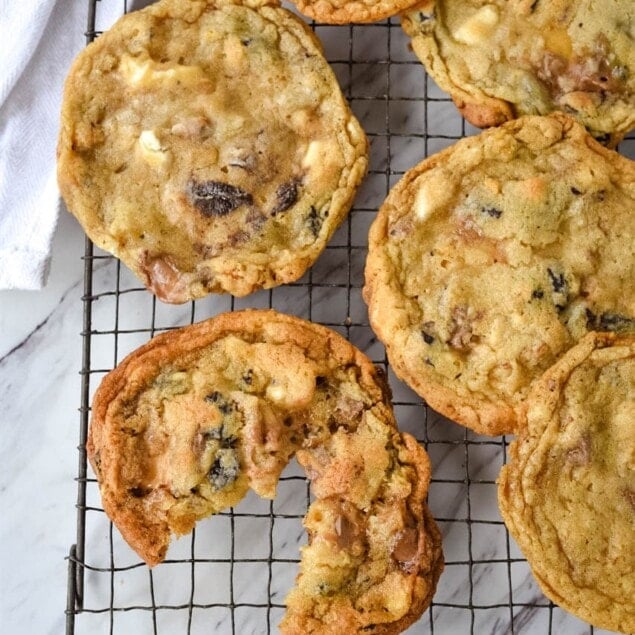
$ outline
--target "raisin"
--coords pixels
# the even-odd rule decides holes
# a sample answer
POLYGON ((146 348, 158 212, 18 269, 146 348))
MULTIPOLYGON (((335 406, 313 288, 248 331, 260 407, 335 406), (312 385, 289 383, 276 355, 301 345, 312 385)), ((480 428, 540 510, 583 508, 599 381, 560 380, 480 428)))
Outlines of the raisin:
POLYGON ((151 492, 151 488, 145 488, 140 486, 136 486, 128 489, 129 494, 136 498, 140 498, 144 497, 151 492))
POLYGON ((309 228, 314 236, 317 237, 321 229, 323 223, 323 219, 320 216, 317 210, 314 206, 311 206, 310 211, 308 215, 307 220, 309 228))
POLYGON ((322 376, 316 376, 315 383, 316 383, 316 387, 319 388, 323 387, 327 384, 327 380, 326 377, 322 376))
POLYGON ((207 477, 210 483, 215 490, 220 490, 233 483, 237 478, 240 470, 240 466, 234 449, 221 449, 217 454, 215 459, 208 473, 207 477))
POLYGON ((236 445, 238 440, 235 436, 226 433, 224 424, 219 427, 211 428, 200 433, 204 441, 219 441, 221 448, 234 448, 236 445))
POLYGON ((214 391, 209 395, 204 398, 206 402, 214 404, 222 414, 227 414, 231 413, 234 409, 233 403, 226 400, 220 392, 214 391))
POLYGON ((422 330, 421 332, 424 342, 429 345, 433 343, 435 340, 434 336, 431 335, 425 331, 422 330))
POLYGON ((567 288, 567 284, 563 273, 556 274, 550 267, 547 270, 553 289, 555 293, 566 293, 567 288))
POLYGON ((493 218, 497 218, 496 219, 500 218, 503 212, 499 209, 494 207, 483 207, 482 206, 481 211, 486 214, 493 218))
POLYGON ((272 211, 272 215, 274 216, 282 212, 287 210, 296 203, 298 194, 298 181, 295 179, 279 186, 276 192, 276 204, 272 211))
POLYGON ((599 328, 603 331, 615 331, 630 330, 635 328, 635 319, 625 316, 617 314, 604 313, 600 316, 599 323, 599 328))
POLYGON ((189 194, 192 202, 200 212, 206 216, 224 216, 241 206, 252 203, 253 199, 251 195, 240 188, 226 183, 214 181, 209 181, 201 182, 191 181, 189 185, 189 194))
POLYGON ((544 297, 544 293, 542 289, 538 288, 538 289, 533 290, 532 294, 532 298, 537 299, 541 299, 544 297))
POLYGON ((578 189, 577 188, 572 186, 570 189, 572 194, 577 196, 581 194, 582 192, 578 189))

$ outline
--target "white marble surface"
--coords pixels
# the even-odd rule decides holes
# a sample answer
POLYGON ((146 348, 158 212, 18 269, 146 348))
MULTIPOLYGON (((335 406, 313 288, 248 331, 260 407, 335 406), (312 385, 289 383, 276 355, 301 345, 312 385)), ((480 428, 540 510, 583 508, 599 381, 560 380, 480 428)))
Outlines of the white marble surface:
MULTIPOLYGON (((84 235, 69 215, 62 216, 56 237, 50 283, 43 292, 0 292, 1 479, 0 484, 0 632, 5 633, 63 633, 67 564, 64 559, 75 540, 77 453, 79 423, 84 235)), ((243 635, 275 632, 282 608, 240 607, 233 611, 209 605, 230 604, 281 604, 294 579, 299 546, 305 539, 299 519, 306 509, 307 491, 303 480, 285 480, 274 503, 250 496, 236 508, 234 516, 222 515, 200 523, 194 536, 175 541, 166 561, 150 574, 101 513, 96 483, 88 483, 87 499, 84 610, 75 617, 77 633, 237 633, 243 635), (268 557, 284 560, 273 564, 269 577, 268 557)), ((362 27, 317 27, 337 73, 372 141, 372 166, 353 211, 311 273, 300 282, 313 282, 311 295, 307 286, 289 286, 235 301, 233 307, 270 306, 313 320, 333 324, 380 364, 385 354, 368 327, 360 292, 368 226, 388 187, 403 171, 465 132, 460 119, 448 101, 431 101, 427 110, 427 137, 423 103, 425 75, 406 47, 405 38, 396 26, 377 25, 362 27), (388 53, 396 64, 386 65, 388 53)), ((504 457, 504 441, 475 436, 425 410, 415 395, 392 377, 398 419, 402 427, 425 441, 435 469, 429 504, 443 531, 446 566, 432 608, 408 633, 510 633, 514 633, 579 635, 591 632, 590 627, 556 608, 549 608, 513 542, 507 538, 496 507, 494 481, 504 457)), ((109 259, 94 261, 91 395, 104 372, 151 335, 151 331, 188 323, 231 308, 230 298, 217 296, 176 308, 156 303, 124 267, 109 259)), ((443 95, 429 82, 427 96, 440 99, 443 95)), ((291 466, 284 476, 298 475, 297 467, 291 466)))

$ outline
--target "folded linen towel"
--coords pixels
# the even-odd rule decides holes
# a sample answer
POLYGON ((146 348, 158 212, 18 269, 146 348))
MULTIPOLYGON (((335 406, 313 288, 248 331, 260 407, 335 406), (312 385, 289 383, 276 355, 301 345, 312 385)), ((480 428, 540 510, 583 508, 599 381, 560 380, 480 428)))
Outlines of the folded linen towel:
MULTIPOLYGON (((46 282, 52 240, 60 205, 55 172, 55 153, 63 82, 73 58, 85 44, 84 34, 88 12, 88 0, 30 0, 26 2, 0 0, 0 144, 0 289, 40 289, 46 282)), ((99 21, 98 28, 108 28, 124 10, 124 0, 100 0, 97 4, 99 21)))

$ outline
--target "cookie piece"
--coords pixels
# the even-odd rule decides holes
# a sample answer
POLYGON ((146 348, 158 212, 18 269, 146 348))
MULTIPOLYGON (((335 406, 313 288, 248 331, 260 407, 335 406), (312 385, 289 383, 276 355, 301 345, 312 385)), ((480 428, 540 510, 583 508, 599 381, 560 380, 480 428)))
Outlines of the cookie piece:
POLYGON ((572 349, 536 383, 530 395, 526 429, 510 449, 509 463, 502 469, 499 480, 499 505, 506 525, 518 543, 544 593, 555 603, 597 627, 629 633, 635 632, 635 337, 591 333, 572 349))
POLYGON ((59 185, 65 201, 95 244, 119 257, 162 301, 178 303, 223 290, 238 296, 298 279, 316 259, 350 208, 355 192, 367 169, 367 139, 346 103, 317 39, 304 23, 273 0, 190 0, 164 0, 125 16, 77 57, 66 81, 58 153, 59 185))
POLYGON ((398 633, 418 618, 430 602, 443 567, 440 534, 424 503, 431 472, 426 453, 411 436, 397 432, 386 381, 369 360, 339 335, 323 327, 272 311, 248 311, 224 314, 192 326, 160 335, 133 353, 105 377, 94 398, 87 452, 98 479, 104 508, 131 547, 152 567, 164 559, 171 535, 189 533, 196 521, 237 503, 251 489, 264 498, 274 498, 279 475, 295 453, 311 480, 315 498, 305 519, 310 543, 302 549, 301 573, 287 600, 287 613, 281 626, 282 633, 398 633))
POLYGON ((544 117, 525 117, 463 140, 416 166, 393 188, 371 227, 364 293, 373 329, 384 343, 395 372, 442 414, 484 435, 511 432, 517 428, 531 384, 589 330, 621 331, 635 328, 635 163, 596 143, 575 120, 559 113, 544 117))
POLYGON ((402 27, 411 38, 413 50, 440 87, 450 94, 466 119, 477 127, 495 126, 520 115, 543 115, 558 109, 573 114, 599 140, 614 145, 635 125, 635 47, 632 42, 635 25, 635 4, 630 0, 609 0, 601 3, 591 0, 490 0, 426 0, 402 18, 402 27))
POLYGON ((292 0, 302 13, 319 22, 334 24, 363 23, 381 20, 397 14, 416 4, 418 0, 296 0, 292 0))

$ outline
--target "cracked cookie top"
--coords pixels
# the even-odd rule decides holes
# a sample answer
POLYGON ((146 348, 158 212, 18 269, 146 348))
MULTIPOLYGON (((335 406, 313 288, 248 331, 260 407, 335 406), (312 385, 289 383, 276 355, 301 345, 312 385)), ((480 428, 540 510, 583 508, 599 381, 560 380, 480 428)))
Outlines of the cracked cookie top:
POLYGON ((530 395, 526 429, 510 447, 509 462, 502 470, 499 481, 499 505, 506 525, 520 546, 545 594, 554 602, 597 627, 629 633, 635 632, 635 436, 635 338, 593 333, 586 336, 537 382, 530 395))
POLYGON ((371 228, 364 294, 373 328, 385 345, 394 371, 442 414, 482 434, 512 433, 522 421, 526 397, 533 382, 589 330, 624 331, 635 329, 635 163, 596 143, 577 122, 563 114, 553 114, 547 117, 525 117, 463 140, 411 169, 390 193, 371 228))
POLYGON ((398 633, 418 618, 430 602, 443 565, 439 533, 425 503, 430 475, 428 456, 411 436, 397 432, 385 378, 362 353, 337 334, 323 327, 272 311, 248 311, 226 314, 186 328, 160 335, 127 357, 116 369, 105 377, 94 398, 87 452, 98 479, 104 508, 131 547, 151 566, 164 560, 171 535, 189 533, 196 521, 237 503, 251 489, 264 498, 274 498, 279 475, 294 455, 306 470, 315 496, 304 522, 310 540, 302 550, 299 578, 287 599, 287 612, 280 629, 285 634, 398 633))
POLYGON ((426 0, 403 17, 402 26, 412 38, 412 48, 440 87, 450 93, 463 115, 476 126, 489 127, 522 115, 543 115, 555 110, 565 111, 575 116, 597 139, 615 145, 635 124, 635 3, 629 0, 492 0, 426 0))
POLYGON ((319 22, 335 24, 361 23, 378 21, 395 15, 416 4, 418 0, 292 0, 301 12, 319 22))
POLYGON ((119 257, 161 300, 178 303, 223 290, 238 296, 295 280, 314 262, 350 207, 355 191, 367 169, 367 140, 349 108, 311 30, 300 20, 273 1, 235 2, 231 0, 165 0, 124 16, 77 57, 66 81, 58 153, 58 177, 63 197, 94 243, 119 257))

